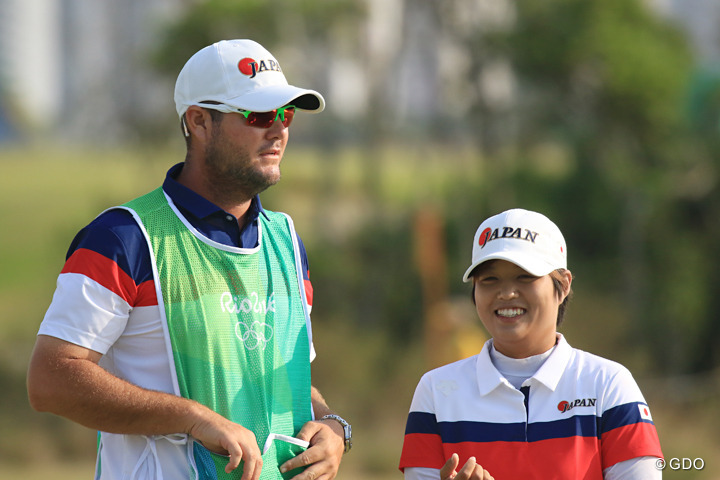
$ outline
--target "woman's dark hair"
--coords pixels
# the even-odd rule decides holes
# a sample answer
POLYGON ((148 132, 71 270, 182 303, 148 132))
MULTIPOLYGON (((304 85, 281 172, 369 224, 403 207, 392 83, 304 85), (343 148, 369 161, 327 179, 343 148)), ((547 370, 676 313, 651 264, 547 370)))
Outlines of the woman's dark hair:
MULTIPOLYGON (((567 270, 563 268, 560 268, 550 273, 551 278, 552 278, 556 293, 559 295, 562 295, 564 289, 563 282, 563 276, 567 270)), ((558 311, 558 315, 556 325, 560 326, 564 320, 565 315, 568 304, 571 298, 573 293, 571 285, 567 295, 563 301, 559 306, 558 311)))
MULTIPOLYGON (((553 271, 549 274, 552 280, 556 292, 559 297, 564 292, 563 282, 564 274, 568 269, 561 268, 553 271)), ((559 305, 556 325, 560 326, 564 320, 564 319, 568 304, 573 294, 572 288, 571 286, 563 302, 559 305)), ((471 300, 475 306, 475 299, 474 295, 475 289, 475 282, 472 281, 471 300)), ((472 279, 478 272, 480 265, 471 272, 469 276, 472 279)))

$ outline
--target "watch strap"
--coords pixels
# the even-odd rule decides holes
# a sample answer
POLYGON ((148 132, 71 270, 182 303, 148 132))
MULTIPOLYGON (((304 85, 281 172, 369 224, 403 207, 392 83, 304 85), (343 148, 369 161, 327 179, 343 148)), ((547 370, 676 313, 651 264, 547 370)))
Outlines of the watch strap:
POLYGON ((349 452, 352 447, 352 430, 351 426, 348 422, 338 415, 334 414, 327 414, 318 420, 323 420, 332 419, 337 421, 342 426, 344 433, 344 453, 349 452))

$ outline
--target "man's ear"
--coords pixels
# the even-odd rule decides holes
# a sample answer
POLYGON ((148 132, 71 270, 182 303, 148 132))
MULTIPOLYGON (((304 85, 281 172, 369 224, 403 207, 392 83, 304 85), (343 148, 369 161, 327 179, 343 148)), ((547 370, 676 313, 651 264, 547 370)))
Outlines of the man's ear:
POLYGON ((184 115, 184 128, 188 136, 192 135, 202 141, 208 138, 212 124, 212 118, 206 110, 200 107, 192 105, 188 108, 184 115))

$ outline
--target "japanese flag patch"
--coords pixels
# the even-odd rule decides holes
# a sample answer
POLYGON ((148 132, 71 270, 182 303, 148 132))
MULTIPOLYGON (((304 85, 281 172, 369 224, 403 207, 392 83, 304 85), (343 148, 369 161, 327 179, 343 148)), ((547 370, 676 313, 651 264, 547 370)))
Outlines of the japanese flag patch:
POLYGON ((648 406, 643 404, 638 404, 639 411, 641 419, 644 420, 652 422, 652 417, 648 406))

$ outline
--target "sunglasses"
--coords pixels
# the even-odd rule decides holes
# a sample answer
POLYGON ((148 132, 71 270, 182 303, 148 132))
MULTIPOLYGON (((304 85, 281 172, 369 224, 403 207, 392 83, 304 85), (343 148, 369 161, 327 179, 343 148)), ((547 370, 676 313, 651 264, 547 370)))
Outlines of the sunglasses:
POLYGON ((295 106, 291 105, 289 105, 267 112, 255 112, 243 110, 236 110, 236 112, 244 116, 249 126, 266 129, 270 128, 273 124, 279 118, 284 127, 289 127, 294 117, 295 111, 295 106))

